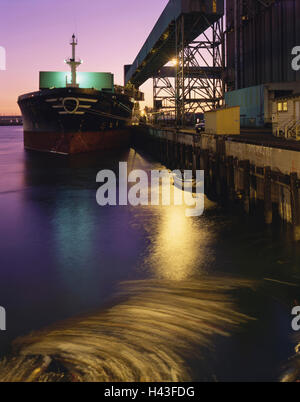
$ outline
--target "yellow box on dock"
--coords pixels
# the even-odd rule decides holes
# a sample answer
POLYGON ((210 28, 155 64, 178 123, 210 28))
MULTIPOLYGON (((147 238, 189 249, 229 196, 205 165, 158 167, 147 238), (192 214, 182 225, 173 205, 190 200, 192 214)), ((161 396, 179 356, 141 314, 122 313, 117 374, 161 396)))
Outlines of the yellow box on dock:
POLYGON ((214 110, 205 113, 205 133, 217 135, 240 135, 240 107, 239 106, 235 107, 232 107, 214 110))

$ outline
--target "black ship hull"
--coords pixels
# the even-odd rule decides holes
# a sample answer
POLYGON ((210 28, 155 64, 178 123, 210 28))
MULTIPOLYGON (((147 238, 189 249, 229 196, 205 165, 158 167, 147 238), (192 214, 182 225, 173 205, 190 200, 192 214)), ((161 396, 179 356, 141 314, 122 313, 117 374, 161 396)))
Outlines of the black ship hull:
POLYGON ((60 89, 48 89, 20 96, 18 102, 23 117, 24 135, 24 144, 25 148, 39 151, 69 154, 124 147, 130 144, 130 127, 133 104, 128 96, 118 93, 76 88, 62 88, 60 89))

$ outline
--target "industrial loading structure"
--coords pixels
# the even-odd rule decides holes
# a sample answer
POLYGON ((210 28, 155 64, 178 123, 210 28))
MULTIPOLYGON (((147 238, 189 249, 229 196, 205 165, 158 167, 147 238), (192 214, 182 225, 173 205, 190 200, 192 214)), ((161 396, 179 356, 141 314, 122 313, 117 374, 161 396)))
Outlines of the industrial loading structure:
POLYGON ((296 45, 300 46, 300 2, 296 0, 227 0, 226 6, 227 22, 226 33, 227 45, 227 58, 226 81, 228 91, 225 97, 227 106, 241 106, 241 125, 245 127, 250 126, 261 127, 272 124, 272 113, 273 103, 278 97, 300 93, 300 65, 298 70, 293 67, 294 52, 296 45))

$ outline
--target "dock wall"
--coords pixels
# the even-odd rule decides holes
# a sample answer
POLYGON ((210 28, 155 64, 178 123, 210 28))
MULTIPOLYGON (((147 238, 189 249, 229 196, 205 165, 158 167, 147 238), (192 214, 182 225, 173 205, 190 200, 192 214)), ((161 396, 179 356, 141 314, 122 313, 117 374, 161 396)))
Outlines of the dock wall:
POLYGON ((294 225, 298 228, 300 224, 300 194, 299 190, 300 164, 300 151, 240 142, 238 138, 184 132, 173 129, 160 129, 149 126, 140 126, 135 128, 134 142, 136 147, 142 149, 171 169, 205 170, 205 190, 207 195, 217 200, 239 200, 247 213, 254 212, 259 208, 263 209, 266 223, 272 223, 274 215, 278 216, 283 220, 294 225))

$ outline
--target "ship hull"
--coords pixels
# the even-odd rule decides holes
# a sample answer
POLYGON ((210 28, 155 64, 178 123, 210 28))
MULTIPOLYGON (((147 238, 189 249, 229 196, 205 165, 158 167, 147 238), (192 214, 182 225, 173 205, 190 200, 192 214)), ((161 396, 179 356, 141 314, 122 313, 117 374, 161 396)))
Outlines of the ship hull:
POLYGON ((64 154, 71 154, 126 147, 130 146, 130 125, 133 104, 128 97, 122 94, 117 94, 93 90, 74 88, 63 88, 59 89, 45 90, 21 96, 18 101, 23 116, 24 136, 24 148, 32 150, 64 154))
POLYGON ((28 150, 61 154, 65 155, 113 149, 124 148, 129 147, 131 142, 131 132, 129 128, 122 129, 112 130, 114 129, 89 132, 48 132, 24 131, 24 148, 28 150))

